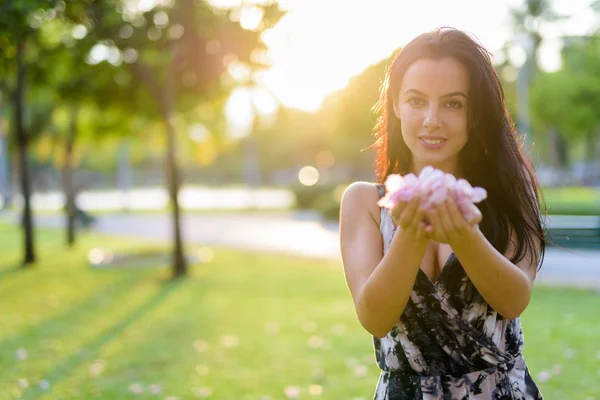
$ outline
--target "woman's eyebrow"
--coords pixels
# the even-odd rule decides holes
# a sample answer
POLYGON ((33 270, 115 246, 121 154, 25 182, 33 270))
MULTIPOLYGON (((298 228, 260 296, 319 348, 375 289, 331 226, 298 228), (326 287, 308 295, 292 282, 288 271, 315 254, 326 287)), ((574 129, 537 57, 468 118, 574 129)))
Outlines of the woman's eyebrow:
MULTIPOLYGON (((462 96, 466 99, 467 99, 467 95, 463 92, 457 91, 458 92, 453 92, 442 95, 441 98, 456 96, 457 95, 462 96)), ((427 97, 428 96, 424 93, 416 89, 411 88, 405 91, 404 94, 411 92, 421 96, 427 97)))

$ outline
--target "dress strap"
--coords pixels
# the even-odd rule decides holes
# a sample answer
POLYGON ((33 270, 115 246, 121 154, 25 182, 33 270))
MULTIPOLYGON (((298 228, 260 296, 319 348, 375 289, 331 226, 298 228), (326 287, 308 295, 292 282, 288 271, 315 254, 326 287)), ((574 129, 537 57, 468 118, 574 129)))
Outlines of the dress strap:
POLYGON ((379 198, 382 198, 385 194, 386 190, 385 189, 385 185, 382 184, 378 184, 376 185, 378 190, 379 198))

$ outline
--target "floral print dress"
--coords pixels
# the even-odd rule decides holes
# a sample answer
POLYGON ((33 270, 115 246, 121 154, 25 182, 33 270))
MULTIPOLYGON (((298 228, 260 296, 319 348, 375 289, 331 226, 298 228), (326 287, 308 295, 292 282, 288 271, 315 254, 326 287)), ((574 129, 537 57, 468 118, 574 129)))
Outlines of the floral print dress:
MULTIPOLYGON (((443 267, 437 282, 432 282, 423 271, 419 270, 410 297, 403 313, 396 324, 384 338, 373 337, 377 364, 382 371, 376 389, 374 400, 424 399, 429 400, 471 399, 542 399, 542 395, 530 375, 522 355, 524 342, 519 318, 507 321, 487 304, 468 277, 453 252, 443 267)), ((380 229, 384 240, 384 254, 387 250, 396 230, 387 209, 382 208, 380 229)), ((379 197, 383 196, 386 188, 378 184, 379 197)))

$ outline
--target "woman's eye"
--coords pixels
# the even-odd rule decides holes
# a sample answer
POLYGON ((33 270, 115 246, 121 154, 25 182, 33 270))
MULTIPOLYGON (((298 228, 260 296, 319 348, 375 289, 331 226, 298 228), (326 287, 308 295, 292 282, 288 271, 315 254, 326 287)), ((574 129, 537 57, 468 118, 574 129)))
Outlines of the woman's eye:
POLYGON ((460 101, 454 100, 452 100, 446 103, 448 108, 457 109, 462 108, 462 104, 460 101))
POLYGON ((424 101, 422 99, 418 98, 412 98, 408 100, 408 103, 412 105, 423 105, 424 103, 424 101))

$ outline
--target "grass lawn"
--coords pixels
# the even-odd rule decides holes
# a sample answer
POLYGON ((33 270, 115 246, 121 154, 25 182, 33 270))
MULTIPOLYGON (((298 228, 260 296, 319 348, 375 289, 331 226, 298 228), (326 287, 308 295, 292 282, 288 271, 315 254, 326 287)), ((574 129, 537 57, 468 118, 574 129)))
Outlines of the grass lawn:
MULTIPOLYGON (((51 230, 39 231, 37 237, 39 261, 36 268, 19 269, 21 234, 15 227, 0 226, 0 400, 11 399, 183 399, 204 398, 234 400, 284 399, 298 391, 303 399, 315 398, 338 400, 371 399, 379 373, 374 363, 371 338, 358 324, 339 262, 308 260, 294 257, 216 250, 212 261, 192 266, 190 278, 176 282, 168 281, 169 271, 164 265, 148 268, 103 270, 91 268, 86 262, 88 250, 97 246, 122 251, 149 249, 149 244, 116 238, 85 234, 74 251, 66 251, 63 245, 63 233, 51 230)), ((538 287, 523 320, 526 342, 525 356, 534 377, 551 377, 537 381, 547 399, 592 399, 600 393, 599 293, 547 289, 538 287)))
POLYGON ((569 215, 600 215, 600 188, 588 187, 565 187, 553 188, 549 187, 542 190, 545 203, 548 209, 548 214, 553 214, 558 215, 562 214, 569 215))

